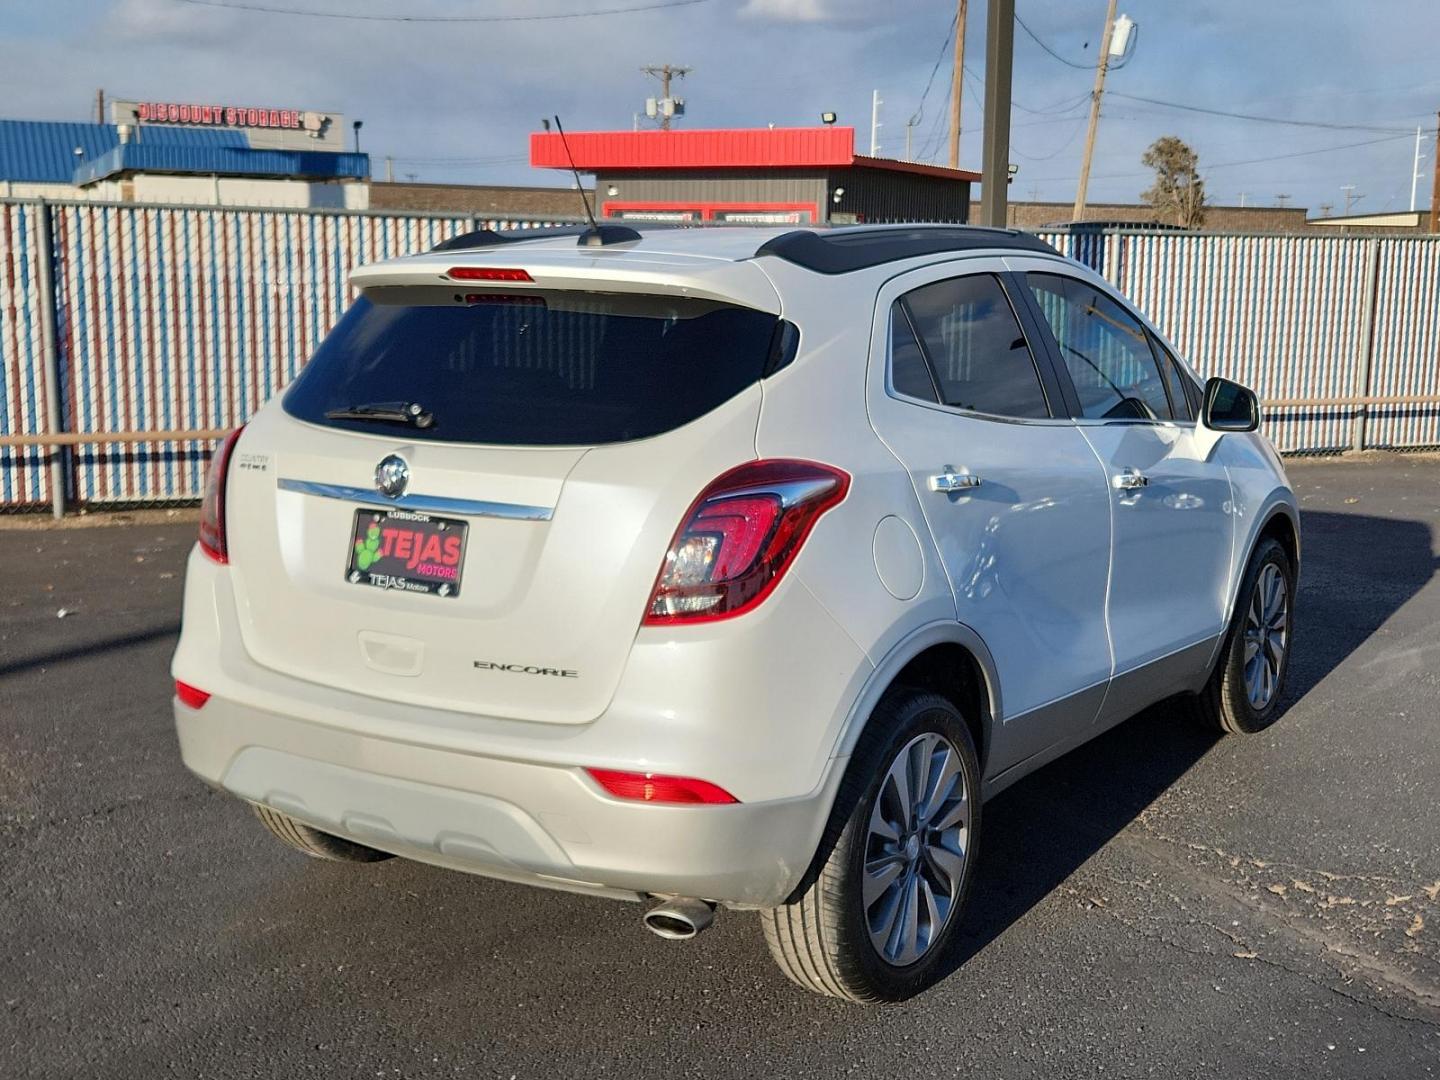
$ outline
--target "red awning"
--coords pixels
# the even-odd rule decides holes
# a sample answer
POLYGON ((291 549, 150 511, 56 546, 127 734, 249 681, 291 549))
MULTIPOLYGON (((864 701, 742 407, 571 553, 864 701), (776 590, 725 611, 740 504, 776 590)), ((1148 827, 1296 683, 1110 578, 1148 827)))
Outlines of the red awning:
MULTIPOLYGON (((586 172, 712 168, 763 169, 859 166, 898 171, 911 171, 960 180, 979 180, 977 173, 879 158, 856 157, 853 127, 829 127, 801 128, 647 130, 638 132, 566 132, 575 167, 586 172)), ((531 133, 530 160, 533 167, 569 169, 571 163, 558 133, 531 133)))

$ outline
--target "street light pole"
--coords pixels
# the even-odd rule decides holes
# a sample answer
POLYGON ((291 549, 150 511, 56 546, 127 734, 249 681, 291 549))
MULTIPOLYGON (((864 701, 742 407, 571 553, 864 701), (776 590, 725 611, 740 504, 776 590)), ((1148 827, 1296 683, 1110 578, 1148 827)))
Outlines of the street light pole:
POLYGON ((1420 173, 1422 126, 1417 124, 1415 139, 1414 161, 1412 171, 1412 182, 1409 211, 1415 212, 1416 208, 1418 185, 1420 173))
POLYGON ((987 0, 986 65, 982 157, 981 225, 1006 227, 1009 171, 1009 148, 1014 25, 1014 0, 987 0))
POLYGON ((1088 192, 1088 184, 1106 75, 1108 70, 1110 49, 1116 14, 1117 0, 1109 0, 1106 21, 1097 63, 1096 78, 1091 97, 1091 107, 1087 135, 1072 220, 1079 221, 1085 212, 1088 192))

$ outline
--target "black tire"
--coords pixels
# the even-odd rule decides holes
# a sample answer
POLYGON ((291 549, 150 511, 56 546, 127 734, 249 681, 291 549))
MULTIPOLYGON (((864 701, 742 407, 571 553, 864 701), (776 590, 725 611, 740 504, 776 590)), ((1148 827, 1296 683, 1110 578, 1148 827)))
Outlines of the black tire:
POLYGON ((284 814, 262 805, 252 804, 255 813, 273 835, 290 847, 310 857, 331 861, 368 863, 380 861, 394 857, 394 855, 329 834, 302 823, 284 814))
MULTIPOLYGON (((924 990, 939 977, 961 921, 975 865, 980 824, 979 767, 975 743, 965 721, 952 703, 937 694, 906 688, 892 688, 879 703, 850 761, 813 868, 791 903, 759 912, 767 945, 779 968, 796 984, 815 993, 863 1003, 902 1001, 924 990), (872 844, 871 817, 891 767, 905 748, 928 733, 942 736, 956 753, 968 810, 963 861, 946 919, 919 959, 900 967, 888 960, 872 941, 862 893, 867 845, 872 844)), ((894 902, 903 904, 903 889, 894 902)))
POLYGON ((1204 688, 1190 699, 1191 710, 1198 721, 1207 727, 1235 734, 1254 734, 1268 728, 1283 711, 1284 687, 1294 640, 1295 579, 1292 564, 1284 547, 1272 537, 1259 542, 1252 555, 1237 595, 1234 614, 1214 669, 1204 688), (1249 697, 1245 676, 1246 625, 1258 583, 1267 566, 1276 567, 1285 588, 1284 644, 1273 691, 1262 707, 1256 707, 1249 697))

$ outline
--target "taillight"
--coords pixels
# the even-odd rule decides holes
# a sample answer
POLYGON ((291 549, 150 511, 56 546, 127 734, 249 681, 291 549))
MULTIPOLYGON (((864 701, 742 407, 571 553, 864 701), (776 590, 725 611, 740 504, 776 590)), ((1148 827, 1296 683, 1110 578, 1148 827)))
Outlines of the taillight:
POLYGON ((712 783, 698 779, 592 768, 586 770, 606 791, 617 798, 639 801, 686 804, 731 804, 739 802, 734 796, 712 783))
POLYGON ((192 709, 200 709, 207 703, 211 695, 207 692, 176 679, 176 696, 183 704, 192 709))
POLYGON ((747 463, 720 476, 700 494, 673 537, 652 593, 644 620, 647 626, 713 620, 737 616, 759 605, 780 581, 819 517, 844 499, 850 483, 849 474, 833 467, 809 461, 773 459, 747 463))
POLYGON ((212 456, 201 507, 199 529, 199 540, 202 551, 215 562, 222 564, 228 563, 227 534, 225 515, 225 508, 228 468, 234 447, 243 429, 243 425, 227 436, 212 456))

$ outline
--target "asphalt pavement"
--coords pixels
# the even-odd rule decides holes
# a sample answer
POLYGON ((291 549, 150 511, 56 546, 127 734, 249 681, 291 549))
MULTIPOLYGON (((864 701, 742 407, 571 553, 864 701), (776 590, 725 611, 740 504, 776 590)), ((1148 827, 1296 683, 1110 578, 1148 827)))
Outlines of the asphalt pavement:
POLYGON ((317 864, 278 845, 240 803, 202 785, 181 767, 171 728, 168 664, 178 629, 183 563, 195 525, 153 516, 125 526, 49 529, 36 522, 0 524, 0 1077, 793 1077, 892 1076, 1425 1077, 1440 1071, 1440 459, 1398 456, 1291 463, 1304 514, 1304 560, 1288 714, 1261 736, 1219 738, 1191 726, 1172 706, 1153 709, 1008 790, 988 806, 975 892, 964 922, 963 964, 939 986, 905 1005, 872 1010, 809 996, 792 987, 769 961, 754 914, 722 912, 714 928, 691 943, 665 943, 641 929, 638 906, 543 892, 395 860, 373 865, 317 864))

